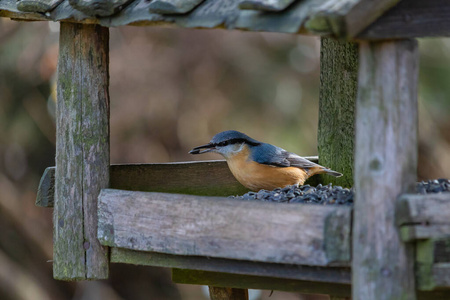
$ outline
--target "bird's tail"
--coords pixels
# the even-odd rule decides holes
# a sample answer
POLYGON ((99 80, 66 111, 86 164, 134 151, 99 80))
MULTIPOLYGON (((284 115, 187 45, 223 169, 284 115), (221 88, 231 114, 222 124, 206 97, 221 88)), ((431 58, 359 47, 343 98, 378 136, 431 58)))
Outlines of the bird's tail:
POLYGON ((324 173, 325 173, 335 177, 339 177, 343 176, 343 174, 332 170, 330 169, 325 168, 323 169, 324 173))

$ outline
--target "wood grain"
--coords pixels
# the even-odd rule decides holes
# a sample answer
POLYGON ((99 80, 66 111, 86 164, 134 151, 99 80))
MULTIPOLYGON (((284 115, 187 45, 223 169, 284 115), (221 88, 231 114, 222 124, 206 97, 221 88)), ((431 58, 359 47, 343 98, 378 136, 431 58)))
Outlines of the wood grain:
POLYGON ((273 13, 263 11, 245 10, 240 11, 237 18, 232 26, 232 28, 254 31, 283 32, 288 33, 297 33, 303 29, 303 26, 308 19, 309 16, 319 9, 322 3, 328 0, 303 0, 301 1, 297 1, 284 10, 283 12, 273 13))
POLYGON ((351 280, 350 267, 318 267, 302 265, 282 264, 249 261, 197 256, 177 255, 154 252, 148 252, 131 250, 122 248, 111 248, 111 262, 150 266, 163 267, 192 270, 216 272, 241 275, 248 275, 284 279, 289 279, 321 283, 326 284, 333 283, 350 285, 351 280))
POLYGON ((177 283, 187 284, 206 285, 224 287, 257 289, 294 292, 299 292, 309 294, 329 294, 343 297, 351 295, 351 289, 350 285, 346 284, 327 283, 325 284, 318 282, 311 281, 291 280, 257 276, 239 275, 214 272, 173 269, 172 272, 172 280, 177 283))
POLYGON ((418 289, 425 291, 443 290, 448 291, 450 287, 450 263, 425 264, 419 263, 417 265, 417 279, 418 289))
POLYGON ((23 12, 34 12, 45 13, 52 10, 53 9, 60 4, 63 0, 21 0, 17 2, 17 9, 23 12))
POLYGON ((408 242, 417 240, 432 239, 450 238, 450 193, 440 193, 438 194, 417 195, 415 194, 404 194, 399 197, 396 209, 396 221, 400 228, 401 237, 403 241, 408 242))
POLYGON ((404 242, 411 242, 417 240, 429 239, 442 238, 450 238, 450 224, 440 225, 430 225, 425 223, 420 225, 405 225, 400 227, 400 231, 401 237, 404 242))
POLYGON ((353 187, 354 148, 355 128, 354 130, 355 108, 357 87, 358 65, 358 45, 354 43, 340 41, 330 38, 321 38, 321 45, 319 111, 318 140, 318 150, 320 159, 319 164, 343 174, 341 177, 334 177, 325 175, 321 175, 321 181, 325 184, 331 183, 334 185, 338 185, 349 188, 353 187))
POLYGON ((416 254, 416 259, 417 263, 416 270, 418 289, 426 291, 431 291, 443 289, 450 290, 450 239, 429 239, 427 240, 417 241, 416 254))
POLYGON ((240 289, 224 287, 219 287, 209 286, 210 299, 213 300, 248 300, 248 290, 246 289, 240 289))
MULTIPOLYGON (((104 26, 122 26, 126 25, 141 26, 175 26, 191 28, 220 28, 291 33, 305 33, 326 36, 334 36, 342 39, 357 40, 394 39, 416 37, 445 36, 450 35, 450 9, 447 0, 430 0, 426 1, 416 0, 401 1, 395 0, 364 1, 352 0, 308 0, 296 1, 280 12, 272 13, 265 11, 239 10, 239 0, 206 0, 187 13, 178 15, 173 14, 165 15, 149 12, 153 1, 139 0, 119 2, 113 1, 87 1, 73 0, 74 5, 78 5, 85 13, 74 8, 70 5, 68 0, 62 2, 58 5, 58 0, 24 0, 17 2, 13 0, 1 0, 0 5, 0 17, 8 17, 16 20, 57 21, 92 24, 100 24, 104 26), (98 4, 100 13, 111 16, 96 18, 96 6, 98 4), (47 12, 47 14, 39 13, 37 11, 47 12), (110 15, 112 10, 114 14, 110 15)), ((254 3, 262 1, 251 1, 254 3)))
POLYGON ((77 10, 80 11, 89 16, 98 17, 105 17, 110 16, 120 11, 125 6, 134 0, 68 0, 71 6, 77 10))
MULTIPOLYGON (((215 161, 183 162, 155 164, 136 164, 110 165, 110 188, 139 191, 146 191, 189 194, 205 196, 222 196, 241 195, 249 191, 243 186, 233 177, 225 160, 219 160, 215 161)), ((36 205, 44 207, 53 207, 54 191, 54 179, 55 167, 50 167, 45 170, 40 182, 36 201, 36 205)), ((317 185, 319 177, 315 176, 307 180, 306 184, 317 185)), ((317 163, 318 159, 316 156, 306 157, 310 161, 317 163)))
POLYGON ((376 1, 368 0, 341 0, 343 1, 327 0, 315 12, 310 15, 308 20, 305 25, 306 29, 312 32, 324 35, 332 34, 341 39, 350 39, 354 37, 399 1, 400 0, 380 0, 376 1))
POLYGON ((242 9, 256 10, 267 11, 281 11, 285 9, 294 2, 296 1, 294 0, 244 0, 239 3, 239 8, 242 9))
POLYGON ((353 240, 353 258, 352 268, 353 274, 353 299, 415 299, 414 268, 413 245, 402 243, 395 221, 395 211, 397 196, 412 189, 416 181, 417 165, 417 92, 418 58, 417 42, 413 40, 401 40, 376 43, 361 43, 358 88, 356 124, 355 170, 355 188, 357 192, 354 205, 353 240))
POLYGON ((55 279, 68 280, 101 279, 108 277, 108 249, 101 246, 96 238, 97 228, 97 197, 101 188, 109 186, 109 104, 108 83, 109 33, 108 29, 95 25, 87 25, 62 23, 60 34, 60 53, 58 63, 57 134, 55 188, 54 221, 54 246, 53 269, 55 279))
MULTIPOLYGON (((325 220, 339 212, 338 218, 343 218, 348 221, 342 225, 342 233, 349 232, 351 208, 334 206, 298 205, 281 205, 276 203, 247 201, 225 198, 204 197, 173 194, 138 192, 104 189, 99 196, 99 221, 98 236, 103 245, 143 251, 150 251, 182 255, 195 255, 265 262, 322 266, 349 263, 336 261, 334 257, 341 257, 349 254, 334 254, 328 257, 325 247, 326 240, 325 231, 325 220)), ((347 237, 342 243, 350 243, 347 237)), ((349 245, 340 249, 349 249, 349 245)))
POLYGON ((154 13, 165 14, 182 14, 187 13, 194 9, 194 8, 205 0, 154 0, 149 4, 149 8, 150 12, 154 13))
POLYGON ((38 188, 35 205, 41 207, 54 207, 55 185, 55 167, 50 167, 45 169, 44 173, 41 178, 38 188))
POLYGON ((411 225, 416 224, 427 224, 436 225, 440 224, 445 225, 450 225, 450 193, 435 193, 424 195, 408 194, 403 194, 399 199, 396 210, 396 220, 398 225, 403 225, 407 224, 411 225))
POLYGON ((450 36, 450 8, 448 0, 409 0, 407 1, 401 1, 395 6, 384 14, 357 36, 358 39, 370 39, 372 40, 401 38, 450 36))

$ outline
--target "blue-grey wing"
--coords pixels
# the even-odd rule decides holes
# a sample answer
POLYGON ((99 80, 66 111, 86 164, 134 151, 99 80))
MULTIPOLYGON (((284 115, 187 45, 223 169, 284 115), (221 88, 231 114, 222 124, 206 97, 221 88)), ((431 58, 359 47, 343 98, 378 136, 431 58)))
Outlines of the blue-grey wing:
POLYGON ((293 153, 287 152, 289 153, 288 156, 287 160, 290 162, 290 166, 294 167, 298 167, 307 170, 315 167, 319 167, 320 166, 300 156, 293 153))
POLYGON ((263 164, 281 167, 297 167, 305 169, 311 168, 317 165, 302 157, 278 147, 265 143, 261 143, 260 145, 252 147, 252 159, 257 162, 263 164))

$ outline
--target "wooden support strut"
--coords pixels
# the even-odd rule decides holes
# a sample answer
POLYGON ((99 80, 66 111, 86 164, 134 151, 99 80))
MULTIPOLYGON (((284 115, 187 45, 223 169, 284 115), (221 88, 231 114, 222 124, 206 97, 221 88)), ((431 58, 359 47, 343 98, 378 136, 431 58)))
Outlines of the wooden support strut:
POLYGON ((96 25, 87 25, 67 23, 61 23, 60 36, 60 51, 58 63, 56 160, 54 213, 53 217, 54 235, 53 274, 55 279, 68 280, 103 279, 108 278, 108 248, 100 245, 97 239, 97 197, 101 189, 109 186, 109 96, 108 91, 109 77, 108 73, 109 53, 109 29, 96 25))
POLYGON ((353 280, 353 299, 375 300, 390 299, 416 299, 414 277, 414 264, 413 245, 402 243, 399 231, 395 223, 395 208, 398 195, 411 189, 416 181, 417 165, 417 97, 418 55, 417 42, 413 40, 398 40, 375 43, 360 43, 360 54, 356 123, 355 180, 356 196, 354 208, 353 235, 353 260, 352 264, 353 280))
POLYGON ((341 41, 325 37, 321 39, 320 82, 318 140, 319 164, 342 173, 343 177, 321 176, 321 180, 324 185, 330 183, 350 188, 353 186, 354 146, 354 121, 357 85, 358 63, 358 45, 354 43, 341 41))

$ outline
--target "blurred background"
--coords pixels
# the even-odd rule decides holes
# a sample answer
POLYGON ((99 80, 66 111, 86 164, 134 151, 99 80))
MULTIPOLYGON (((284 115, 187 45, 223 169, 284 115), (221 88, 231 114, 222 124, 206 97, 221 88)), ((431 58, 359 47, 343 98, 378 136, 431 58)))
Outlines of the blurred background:
MULTIPOLYGON (((206 143, 217 132, 229 129, 240 130, 257 139, 272 143, 305 156, 317 154, 317 137, 319 82, 319 38, 283 34, 257 33, 217 30, 196 30, 126 27, 111 29, 110 53, 111 139, 111 163, 145 163, 183 161, 199 159, 220 159, 215 155, 191 156, 187 153, 192 147, 206 143)), ((55 96, 54 92, 58 50, 59 24, 15 22, 0 17, 0 299, 10 300, 23 299, 206 299, 198 286, 172 284, 168 269, 112 264, 111 278, 106 281, 71 283, 52 280, 52 238, 51 209, 38 208, 34 206, 38 183, 45 168, 55 164, 55 96)), ((428 39, 420 41, 421 61, 419 95, 420 122, 419 179, 450 178, 450 39, 428 39)), ((278 300, 302 299, 298 294, 275 292, 270 299, 278 300)), ((268 299, 269 291, 263 291, 262 299, 268 299)))

